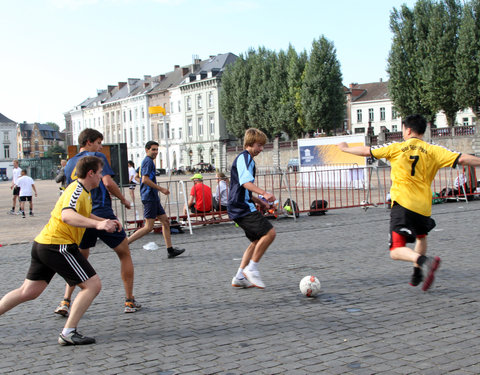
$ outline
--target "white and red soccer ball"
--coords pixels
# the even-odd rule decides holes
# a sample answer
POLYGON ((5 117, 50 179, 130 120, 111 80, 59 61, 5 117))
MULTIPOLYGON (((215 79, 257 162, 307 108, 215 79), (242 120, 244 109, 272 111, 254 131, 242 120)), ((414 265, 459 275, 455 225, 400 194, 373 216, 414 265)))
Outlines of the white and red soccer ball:
POLYGON ((302 294, 308 297, 314 297, 318 294, 320 293, 321 288, 321 284, 318 278, 310 275, 311 276, 305 276, 300 282, 299 287, 302 294))

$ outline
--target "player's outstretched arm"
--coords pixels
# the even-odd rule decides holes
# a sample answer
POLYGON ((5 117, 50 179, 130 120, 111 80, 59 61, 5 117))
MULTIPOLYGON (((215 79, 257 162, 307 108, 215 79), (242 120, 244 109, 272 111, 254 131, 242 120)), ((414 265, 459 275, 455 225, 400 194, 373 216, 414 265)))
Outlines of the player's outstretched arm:
POLYGON ((480 166, 480 158, 469 154, 462 154, 459 159, 458 162, 458 164, 463 165, 467 165, 477 167, 475 166, 480 166))
POLYGON ((359 156, 363 156, 367 157, 371 156, 370 151, 370 147, 366 146, 361 146, 349 147, 347 143, 345 142, 340 142, 342 143, 337 144, 337 146, 341 151, 345 152, 359 156))
POLYGON ((130 209, 131 208, 130 203, 124 196, 116 183, 110 175, 106 175, 102 177, 102 181, 109 192, 110 193, 119 199, 122 204, 128 209, 130 209))

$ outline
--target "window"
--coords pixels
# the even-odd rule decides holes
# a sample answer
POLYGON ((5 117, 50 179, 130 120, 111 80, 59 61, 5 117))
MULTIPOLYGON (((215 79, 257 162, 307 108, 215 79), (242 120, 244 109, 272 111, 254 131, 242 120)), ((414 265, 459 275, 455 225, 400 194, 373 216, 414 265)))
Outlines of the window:
POLYGON ((126 113, 124 110, 123 115, 123 120, 125 124, 126 121, 126 113))
POLYGON ((398 114, 395 108, 392 108, 392 119, 397 119, 398 115, 398 114))
POLYGON ((469 124, 469 119, 467 118, 463 118, 462 121, 464 126, 468 126, 469 124))
POLYGON ((143 120, 145 117, 145 110, 143 106, 141 109, 141 114, 143 120))
POLYGON ((372 121, 373 123, 374 119, 374 110, 373 108, 369 108, 369 121, 372 121))
POLYGON ((173 102, 170 102, 171 113, 174 113, 174 106, 173 102))
POLYGON ((200 94, 198 95, 197 96, 197 109, 201 109, 202 107, 202 95, 200 94))
POLYGON ((181 112, 181 102, 179 99, 178 104, 178 112, 181 112))
POLYGON ((182 130, 181 126, 178 130, 178 135, 179 139, 182 139, 182 130))
POLYGON ((209 122, 210 134, 213 135, 215 134, 215 124, 214 117, 215 116, 211 115, 209 117, 209 122))
POLYGON ((189 138, 192 138, 193 134, 193 128, 192 119, 190 118, 188 119, 187 119, 188 135, 189 138))
POLYGON ((134 111, 134 118, 137 119, 138 117, 138 108, 135 108, 134 111))
POLYGON ((166 138, 169 139, 170 139, 170 129, 168 121, 165 125, 166 129, 166 138))
POLYGON ((362 128, 355 128, 355 134, 365 133, 365 129, 364 127, 362 128))
POLYGON ((397 125, 392 125, 392 132, 397 132, 398 130, 397 125))
POLYGON ((8 131, 4 131, 4 141, 9 141, 9 133, 8 131))
POLYGON ((208 96, 208 104, 209 108, 212 108, 213 107, 213 103, 214 97, 213 99, 213 94, 211 91, 208 96))
POLYGON ((197 120, 198 130, 198 134, 199 136, 203 136, 203 117, 199 117, 197 120))
POLYGON ((191 110, 191 98, 192 97, 188 96, 186 98, 186 110, 189 111, 191 110))
POLYGON ((10 158, 10 154, 9 145, 4 145, 4 157, 5 159, 9 159, 10 158))
POLYGON ((381 121, 385 121, 385 109, 386 108, 382 107, 380 109, 380 119, 381 121))
POLYGON ((357 123, 362 123, 362 110, 360 109, 358 110, 357 111, 357 123))
POLYGON ((132 121, 132 112, 130 108, 129 113, 129 120, 132 121))

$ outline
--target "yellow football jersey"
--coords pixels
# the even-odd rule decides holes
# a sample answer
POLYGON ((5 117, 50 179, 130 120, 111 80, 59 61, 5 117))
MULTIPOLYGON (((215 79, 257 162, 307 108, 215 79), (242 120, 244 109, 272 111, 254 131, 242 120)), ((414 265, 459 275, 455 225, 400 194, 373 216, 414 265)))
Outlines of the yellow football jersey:
POLYGON ((444 167, 456 167, 457 161, 461 154, 438 145, 430 144, 418 138, 411 138, 403 142, 395 142, 371 147, 371 155, 377 159, 385 158, 391 162, 391 176, 392 184, 390 192, 392 204, 396 202, 405 208, 425 216, 431 216, 432 195, 431 188, 432 182, 438 170, 444 167))
POLYGON ((36 242, 42 244, 70 244, 75 243, 79 244, 85 231, 85 228, 71 226, 62 221, 61 214, 64 209, 73 209, 78 213, 86 217, 90 217, 92 206, 91 194, 77 179, 67 187, 57 202, 51 213, 51 217, 49 221, 35 239, 36 242))

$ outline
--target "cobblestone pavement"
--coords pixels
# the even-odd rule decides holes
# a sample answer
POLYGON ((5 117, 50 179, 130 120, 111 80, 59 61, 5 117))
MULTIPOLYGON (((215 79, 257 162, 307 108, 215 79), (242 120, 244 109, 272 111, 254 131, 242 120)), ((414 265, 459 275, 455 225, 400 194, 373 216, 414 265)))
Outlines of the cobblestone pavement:
MULTIPOLYGON (((161 234, 150 234, 133 244, 132 251, 135 267, 135 297, 145 308, 134 314, 123 314, 123 290, 119 273, 119 262, 113 252, 101 243, 92 251, 90 259, 102 279, 103 289, 81 321, 80 332, 97 337, 97 344, 83 347, 61 347, 56 340, 65 320, 52 313, 63 294, 63 281, 57 275, 38 300, 21 305, 0 317, 0 351, 1 373, 16 374, 366 374, 480 374, 480 308, 479 299, 480 271, 477 223, 480 212, 480 201, 436 205, 433 216, 438 224, 429 238, 430 254, 439 254, 443 261, 434 286, 427 293, 408 285, 412 268, 410 264, 390 260, 387 249, 388 211, 381 208, 332 210, 322 217, 301 216, 295 223, 290 217, 274 221, 278 237, 259 264, 267 289, 232 289, 230 283, 248 243, 241 230, 228 223, 194 228, 193 236, 187 233, 173 236, 174 245, 187 248, 185 255, 168 261, 161 234), (300 278, 314 273, 322 282, 322 293, 315 299, 303 298, 298 289, 300 278), (147 251, 142 246, 154 240, 161 250, 147 251)), ((2 295, 23 282, 29 264, 31 236, 25 236, 29 242, 1 246, 0 281, 2 295)), ((16 218, 11 218, 2 230, 19 231, 16 218)))

